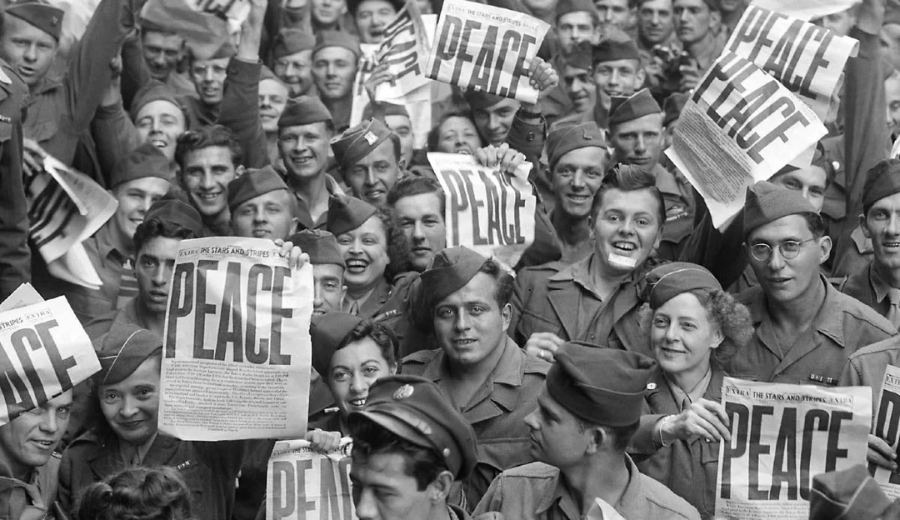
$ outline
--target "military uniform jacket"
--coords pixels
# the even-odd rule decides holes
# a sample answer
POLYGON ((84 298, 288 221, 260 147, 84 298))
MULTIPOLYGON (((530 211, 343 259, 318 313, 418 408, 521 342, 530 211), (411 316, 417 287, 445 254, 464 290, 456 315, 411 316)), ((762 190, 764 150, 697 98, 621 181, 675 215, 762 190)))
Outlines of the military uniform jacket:
MULTIPOLYGON (((474 512, 475 516, 492 511, 501 513, 505 519, 526 520, 581 520, 580 507, 572 497, 557 468, 540 462, 536 462, 503 472, 492 484, 474 512)), ((630 476, 628 484, 620 500, 613 508, 625 518, 631 520, 666 520, 699 519, 699 515, 693 507, 657 481, 640 473, 632 460, 625 454, 630 476)))
POLYGON ((872 264, 869 264, 866 268, 846 277, 840 288, 841 292, 854 298, 867 305, 881 316, 887 316, 890 309, 890 302, 887 296, 887 290, 882 288, 882 286, 876 282, 872 264))
POLYGON ((535 332, 550 332, 567 341, 580 340, 608 347, 632 351, 650 355, 647 335, 642 329, 639 322, 639 310, 642 304, 641 297, 642 285, 649 262, 634 271, 631 277, 619 287, 607 302, 599 302, 595 295, 578 282, 578 278, 588 276, 590 262, 595 258, 593 254, 586 259, 563 268, 555 264, 522 269, 516 278, 512 300, 513 313, 510 325, 510 334, 517 343, 523 345, 535 332), (578 323, 579 308, 583 305, 582 300, 589 300, 592 305, 600 305, 599 313, 580 327, 578 323))
MULTIPOLYGON (((469 403, 461 407, 462 416, 473 426, 477 441, 477 465, 469 479, 464 483, 469 507, 477 503, 493 479, 504 470, 531 462, 529 430, 523 419, 537 408, 537 398, 541 391, 550 365, 542 360, 528 356, 510 339, 506 338, 505 344, 499 347, 505 349, 496 367, 483 386, 475 394, 469 403)), ((416 352, 403 360, 402 373, 421 376, 439 384, 446 374, 447 367, 442 349, 416 352)))
POLYGON ((18 286, 31 280, 31 257, 28 241, 29 224, 28 211, 23 180, 23 112, 28 96, 28 89, 20 77, 8 65, 5 61, 0 60, 0 173, 0 245, 0 301, 9 296, 18 286))
POLYGON ((754 287, 738 295, 737 299, 748 307, 755 332, 748 344, 737 352, 731 362, 731 373, 737 378, 780 383, 837 385, 842 370, 849 356, 858 349, 885 339, 897 333, 893 326, 883 317, 861 302, 837 291, 820 275, 820 283, 825 284, 826 292, 824 302, 808 330, 803 332, 784 353, 778 344, 761 287, 754 287))
MULTIPOLYGON (((182 441, 159 433, 143 460, 143 466, 168 466, 177 469, 185 480, 192 494, 192 510, 198 520, 226 520, 231 518, 234 504, 236 479, 248 453, 258 453, 261 444, 269 443, 267 448, 270 452, 275 441, 242 441, 206 442, 182 441)), ((102 436, 95 430, 84 434, 70 444, 63 457, 59 480, 59 501, 65 512, 72 512, 77 495, 87 486, 126 469, 130 465, 121 459, 119 440, 113 432, 102 436)))
MULTIPOLYGON (((661 369, 657 369, 656 374, 649 380, 639 429, 632 439, 628 451, 642 473, 663 484, 698 510, 703 519, 713 518, 715 514, 715 497, 718 466, 719 442, 707 442, 699 437, 690 441, 676 440, 664 447, 659 445, 653 437, 657 422, 667 415, 678 415, 681 410, 661 369)), ((725 373, 713 366, 710 382, 702 398, 721 403, 721 390, 725 373)))
POLYGON ((53 453, 48 463, 34 470, 32 481, 28 483, 4 474, 0 475, 0 520, 40 520, 47 517, 56 498, 61 457, 58 453, 53 453))

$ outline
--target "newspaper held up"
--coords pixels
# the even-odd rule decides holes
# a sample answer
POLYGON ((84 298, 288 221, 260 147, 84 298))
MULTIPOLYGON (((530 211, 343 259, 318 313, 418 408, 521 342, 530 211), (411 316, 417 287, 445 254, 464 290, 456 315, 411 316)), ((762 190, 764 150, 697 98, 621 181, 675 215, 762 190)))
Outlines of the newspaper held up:
POLYGON ((790 3, 783 0, 754 0, 753 4, 759 7, 787 15, 804 20, 821 17, 831 14, 839 13, 847 10, 861 2, 861 0, 792 0, 790 3))
POLYGON ((747 188, 759 181, 768 179, 803 151, 814 145, 828 131, 809 107, 789 91, 777 80, 746 59, 726 50, 710 68, 688 101, 680 117, 678 129, 666 154, 700 193, 708 205, 714 226, 720 227, 743 207, 747 188))
POLYGON ((90 341, 64 296, 47 301, 20 307, 0 313, 0 390, 4 399, 0 407, 0 425, 6 424, 21 414, 43 404, 85 380, 100 370, 100 364, 90 341))
POLYGON ((750 61, 779 81, 812 108, 820 120, 825 120, 833 93, 840 87, 844 67, 849 57, 857 55, 859 42, 852 38, 838 35, 824 28, 786 15, 752 5, 747 8, 726 45, 725 51, 733 53, 750 61))
POLYGON ((737 520, 768 518, 783 520, 806 520, 809 515, 809 499, 813 476, 826 472, 846 469, 852 466, 865 463, 872 402, 871 389, 867 387, 832 387, 755 382, 725 377, 722 391, 723 401, 730 424, 731 442, 720 442, 716 496, 716 516, 737 520))
POLYGON ((449 0, 444 3, 437 26, 436 39, 429 56, 426 74, 429 78, 463 88, 471 88, 504 97, 514 98, 527 103, 534 103, 538 97, 538 91, 529 84, 528 74, 530 63, 536 56, 550 25, 526 14, 465 0, 449 0))
POLYGON ((161 381, 162 391, 159 418, 160 430, 179 439, 211 441, 257 438, 298 438, 305 434, 310 380, 311 350, 309 327, 313 303, 312 265, 306 264, 299 270, 292 270, 273 241, 253 238, 217 237, 181 241, 176 259, 166 319, 161 381))
MULTIPOLYGON (((880 394, 877 403, 873 425, 873 434, 887 442, 896 453, 900 444, 900 367, 887 365, 880 394)), ((900 474, 869 462, 869 471, 890 499, 900 498, 900 474)))
POLYGON ((525 162, 517 169, 514 175, 508 175, 495 168, 480 166, 473 155, 437 153, 428 153, 428 159, 446 195, 445 223, 447 231, 447 247, 466 246, 485 256, 494 257, 507 266, 514 266, 527 247, 534 241, 536 197, 532 185, 527 179, 532 164, 525 162))
POLYGON ((326 454, 312 450, 309 442, 302 440, 283 441, 276 443, 268 464, 267 475, 266 520, 303 520, 309 518, 336 520, 355 518, 349 478, 350 466, 351 440, 345 437, 338 448, 326 454))
POLYGON ((425 24, 416 0, 408 0, 392 22, 384 30, 383 39, 375 53, 375 63, 388 65, 388 72, 393 75, 393 80, 378 86, 376 90, 376 96, 379 100, 399 98, 425 85, 430 84, 430 80, 425 76, 429 47, 425 24))

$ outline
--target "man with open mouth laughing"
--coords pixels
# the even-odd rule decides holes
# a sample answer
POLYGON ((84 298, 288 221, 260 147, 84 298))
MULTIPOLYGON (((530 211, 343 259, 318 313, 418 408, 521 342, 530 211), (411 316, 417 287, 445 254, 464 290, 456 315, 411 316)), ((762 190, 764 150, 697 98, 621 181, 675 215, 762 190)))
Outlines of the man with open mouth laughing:
POLYGON ((464 484, 468 504, 476 504, 499 471, 533 461, 528 451, 528 430, 523 420, 534 408, 549 365, 524 353, 506 334, 512 310, 509 302, 512 288, 512 276, 495 261, 464 247, 453 247, 436 254, 430 268, 421 274, 421 286, 410 302, 413 318, 422 330, 432 330, 439 349, 414 352, 403 360, 403 374, 422 375, 445 389, 473 427, 478 441, 478 462, 472 475, 464 484))
POLYGON ((387 202, 387 193, 394 185, 400 175, 400 159, 401 151, 400 138, 378 119, 370 119, 346 131, 342 137, 331 143, 335 158, 344 175, 344 179, 350 187, 354 196, 376 207, 384 207, 387 202))

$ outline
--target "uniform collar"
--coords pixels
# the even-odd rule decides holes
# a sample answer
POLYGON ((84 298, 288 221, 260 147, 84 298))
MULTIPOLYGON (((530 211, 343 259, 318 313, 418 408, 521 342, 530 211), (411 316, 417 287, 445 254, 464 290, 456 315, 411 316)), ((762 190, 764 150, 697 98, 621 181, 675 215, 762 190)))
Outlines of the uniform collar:
MULTIPOLYGON (((838 292, 821 273, 819 279, 825 288, 825 295, 824 300, 812 322, 810 329, 830 338, 839 346, 845 347, 845 341, 843 327, 843 311, 842 306, 835 302, 838 292)), ((758 286, 747 304, 754 327, 759 331, 761 325, 765 322, 771 322, 763 289, 758 286)))
POLYGON ((112 236, 112 223, 110 220, 106 225, 102 226, 96 233, 95 236, 99 253, 102 259, 112 258, 117 260, 122 263, 129 258, 126 254, 116 249, 112 236))
POLYGON ((870 282, 875 294, 877 303, 882 303, 888 295, 888 291, 892 289, 892 288, 877 271, 874 266, 874 262, 871 262, 868 267, 870 282))
MULTIPOLYGON (((643 490, 640 472, 630 457, 624 454, 626 464, 629 474, 629 479, 624 492, 618 503, 614 505, 615 510, 625 518, 630 519, 640 519, 649 518, 647 508, 647 500, 643 490)), ((567 518, 580 519, 579 505, 575 503, 561 474, 557 470, 556 477, 556 485, 542 498, 535 511, 537 517, 541 517, 556 504, 567 518)))

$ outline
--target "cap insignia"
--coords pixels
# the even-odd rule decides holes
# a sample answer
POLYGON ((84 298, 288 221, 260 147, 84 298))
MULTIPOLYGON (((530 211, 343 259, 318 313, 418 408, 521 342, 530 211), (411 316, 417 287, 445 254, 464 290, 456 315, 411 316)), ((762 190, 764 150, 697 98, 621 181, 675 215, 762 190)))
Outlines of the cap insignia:
POLYGON ((414 390, 412 386, 408 384, 405 384, 400 387, 394 392, 393 397, 396 400, 401 400, 406 399, 412 396, 414 392, 414 390))
POLYGON ((590 140, 594 139, 590 136, 586 130, 584 131, 583 132, 583 138, 586 140, 590 140))
POLYGON ((378 138, 373 132, 369 131, 364 135, 364 138, 368 143, 370 146, 374 144, 377 140, 378 138))
POLYGON ((647 390, 654 390, 657 388, 657 384, 653 382, 649 382, 646 387, 647 390))

